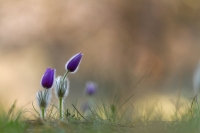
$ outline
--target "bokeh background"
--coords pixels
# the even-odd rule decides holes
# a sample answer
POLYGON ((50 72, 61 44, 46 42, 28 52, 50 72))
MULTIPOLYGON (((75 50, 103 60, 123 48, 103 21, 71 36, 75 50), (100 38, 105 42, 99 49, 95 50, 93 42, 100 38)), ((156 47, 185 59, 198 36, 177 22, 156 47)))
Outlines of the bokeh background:
POLYGON ((152 100, 170 103, 171 99, 176 98, 181 93, 182 96, 190 99, 193 95, 192 78, 200 57, 200 0, 122 0, 59 0, 55 1, 51 0, 0 0, 0 97, 1 101, 5 106, 10 105, 17 99, 19 107, 35 100, 35 94, 41 88, 40 83, 41 78, 47 67, 56 68, 57 75, 63 75, 65 71, 64 66, 70 57, 79 52, 84 54, 81 64, 77 73, 69 75, 70 83, 70 93, 66 100, 68 103, 76 101, 82 101, 85 97, 84 93, 85 83, 92 80, 98 84, 98 98, 103 98, 112 101, 115 95, 121 95, 121 100, 128 98, 133 94, 132 102, 147 101, 152 100))

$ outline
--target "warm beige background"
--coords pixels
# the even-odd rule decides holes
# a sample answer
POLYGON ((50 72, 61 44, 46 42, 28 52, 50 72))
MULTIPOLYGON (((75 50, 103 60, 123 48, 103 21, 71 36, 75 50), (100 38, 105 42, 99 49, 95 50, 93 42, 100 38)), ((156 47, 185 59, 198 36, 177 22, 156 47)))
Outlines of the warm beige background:
POLYGON ((35 93, 41 88, 40 81, 42 75, 47 67, 52 67, 57 69, 57 75, 65 73, 64 66, 67 60, 73 55, 81 51, 84 54, 81 66, 77 73, 69 76, 71 83, 70 94, 67 101, 75 101, 78 96, 78 101, 84 98, 83 92, 85 83, 89 80, 96 81, 99 87, 99 98, 103 97, 113 99, 114 95, 118 92, 125 98, 134 93, 134 100, 147 98, 156 93, 158 99, 165 95, 165 99, 170 99, 174 96, 178 95, 177 90, 181 88, 182 96, 192 97, 192 75, 195 68, 200 57, 200 1, 196 0, 151 0, 83 0, 17 0, 0 0, 0 98, 3 104, 10 105, 17 98, 19 107, 31 101, 35 101, 35 93))

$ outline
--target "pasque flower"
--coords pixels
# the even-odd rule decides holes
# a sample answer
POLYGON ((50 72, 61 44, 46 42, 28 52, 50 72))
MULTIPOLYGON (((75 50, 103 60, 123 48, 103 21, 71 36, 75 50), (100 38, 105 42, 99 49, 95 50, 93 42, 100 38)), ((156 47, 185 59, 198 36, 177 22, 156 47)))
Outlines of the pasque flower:
POLYGON ((81 60, 83 54, 81 53, 79 53, 75 55, 71 58, 70 59, 66 64, 65 67, 66 70, 70 72, 76 72, 76 70, 77 70, 81 60))
POLYGON ((47 68, 42 78, 41 83, 41 85, 46 89, 42 91, 38 91, 36 95, 38 106, 40 107, 41 111, 41 116, 44 120, 45 115, 45 111, 47 108, 50 102, 51 95, 51 91, 49 89, 53 86, 54 82, 55 73, 55 69, 47 68))
POLYGON ((55 69, 47 68, 43 76, 41 81, 41 85, 46 89, 49 89, 53 86, 55 74, 55 69))
POLYGON ((86 85, 86 91, 85 91, 87 95, 92 96, 90 95, 94 95, 97 91, 97 84, 93 82, 87 82, 86 85))
POLYGON ((45 90, 41 91, 42 90, 38 91, 36 95, 37 101, 38 104, 40 108, 42 108, 46 109, 48 107, 50 100, 51 96, 50 91, 45 90))
POLYGON ((41 116, 44 120, 45 115, 45 111, 47 108, 50 102, 51 94, 52 93, 48 90, 46 90, 40 91, 42 90, 38 91, 36 95, 38 106, 40 107, 41 111, 41 116))
POLYGON ((58 76, 56 79, 55 92, 56 96, 59 98, 64 98, 68 95, 69 91, 69 82, 67 78, 67 76, 64 80, 62 76, 58 76))
POLYGON ((63 99, 68 95, 69 91, 69 82, 67 78, 67 77, 58 76, 56 79, 55 93, 57 97, 59 100, 59 104, 60 118, 62 121, 63 117, 63 99))
POLYGON ((81 108, 85 116, 85 117, 90 118, 92 115, 91 111, 88 110, 91 110, 94 104, 94 100, 92 96, 97 92, 97 84, 94 82, 91 81, 86 83, 85 93, 88 97, 86 98, 88 98, 87 102, 83 104, 82 108, 81 108))

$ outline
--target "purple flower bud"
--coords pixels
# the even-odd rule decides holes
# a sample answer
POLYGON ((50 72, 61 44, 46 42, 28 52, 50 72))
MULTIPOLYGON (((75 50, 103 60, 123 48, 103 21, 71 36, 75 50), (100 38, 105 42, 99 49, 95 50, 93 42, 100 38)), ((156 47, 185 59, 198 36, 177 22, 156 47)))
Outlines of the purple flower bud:
POLYGON ((90 96, 96 93, 97 91, 97 87, 96 83, 92 82, 87 82, 86 85, 86 94, 90 96))
POLYGON ((75 72, 77 69, 79 65, 83 54, 81 53, 79 53, 75 55, 71 58, 70 59, 67 63, 66 62, 65 69, 68 70, 70 72, 75 72))
POLYGON ((49 89, 53 86, 55 74, 55 69, 47 68, 46 71, 43 76, 41 82, 41 84, 44 88, 49 89))

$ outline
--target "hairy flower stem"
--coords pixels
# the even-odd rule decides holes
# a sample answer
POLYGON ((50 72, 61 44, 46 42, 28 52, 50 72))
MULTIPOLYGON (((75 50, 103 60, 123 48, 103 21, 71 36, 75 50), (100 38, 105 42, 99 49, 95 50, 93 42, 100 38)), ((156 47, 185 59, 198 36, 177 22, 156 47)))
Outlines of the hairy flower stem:
POLYGON ((45 116, 45 109, 43 108, 41 108, 41 116, 43 120, 45 116))
POLYGON ((63 117, 63 98, 59 98, 59 104, 60 114, 60 118, 62 121, 63 117))

